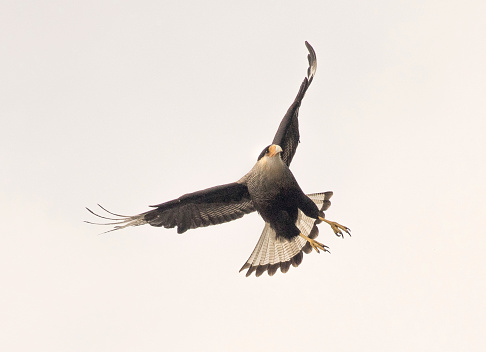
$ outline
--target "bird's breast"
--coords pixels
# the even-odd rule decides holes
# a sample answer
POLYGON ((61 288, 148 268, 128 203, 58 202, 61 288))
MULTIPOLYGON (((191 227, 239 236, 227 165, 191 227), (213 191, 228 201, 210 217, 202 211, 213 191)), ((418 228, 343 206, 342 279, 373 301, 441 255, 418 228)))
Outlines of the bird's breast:
POLYGON ((299 188, 293 175, 286 164, 279 158, 266 158, 266 160, 260 160, 246 176, 246 181, 249 193, 257 209, 266 206, 287 194, 290 189, 299 188))

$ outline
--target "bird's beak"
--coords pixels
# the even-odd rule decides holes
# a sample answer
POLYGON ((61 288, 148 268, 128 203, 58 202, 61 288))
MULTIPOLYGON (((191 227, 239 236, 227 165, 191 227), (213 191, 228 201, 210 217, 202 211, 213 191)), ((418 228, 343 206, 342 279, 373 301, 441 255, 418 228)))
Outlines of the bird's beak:
POLYGON ((273 157, 277 155, 283 151, 281 147, 278 145, 271 145, 269 148, 268 156, 271 157, 273 157))

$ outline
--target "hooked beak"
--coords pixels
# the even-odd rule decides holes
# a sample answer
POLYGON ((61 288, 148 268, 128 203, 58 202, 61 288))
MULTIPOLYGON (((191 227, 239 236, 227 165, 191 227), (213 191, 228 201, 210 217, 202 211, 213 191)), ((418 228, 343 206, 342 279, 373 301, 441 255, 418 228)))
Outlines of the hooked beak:
POLYGON ((269 148, 268 156, 271 157, 273 157, 277 155, 283 151, 281 147, 278 145, 274 145, 276 144, 272 145, 269 148))

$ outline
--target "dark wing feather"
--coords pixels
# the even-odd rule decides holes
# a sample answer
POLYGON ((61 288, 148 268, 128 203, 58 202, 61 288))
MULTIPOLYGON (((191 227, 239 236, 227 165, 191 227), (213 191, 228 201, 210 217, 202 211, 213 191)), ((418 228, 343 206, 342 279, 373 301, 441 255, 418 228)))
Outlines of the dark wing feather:
POLYGON ((223 223, 237 219, 255 210, 246 185, 234 182, 229 184, 214 187, 181 196, 180 198, 154 206, 158 208, 146 213, 144 217, 145 221, 153 226, 163 226, 167 228, 171 228, 177 226, 178 233, 182 233, 190 229, 223 223))
POLYGON ((229 184, 221 185, 192 193, 186 194, 176 199, 153 206, 155 209, 133 216, 122 216, 106 211, 119 218, 107 218, 94 213, 90 209, 90 212, 100 217, 111 220, 116 222, 106 223, 106 225, 115 225, 113 230, 117 230, 125 227, 142 225, 147 223, 153 226, 169 228, 177 227, 177 232, 182 233, 190 229, 219 224, 237 219, 255 210, 246 185, 235 182, 229 184))
POLYGON ((282 160, 289 166, 295 154, 299 141, 298 113, 301 102, 306 92, 312 81, 316 71, 317 65, 316 55, 314 50, 308 42, 304 42, 309 52, 308 56, 309 66, 307 72, 307 76, 302 83, 298 93, 293 103, 290 107, 282 120, 275 136, 272 144, 277 144, 283 149, 282 156, 282 160))

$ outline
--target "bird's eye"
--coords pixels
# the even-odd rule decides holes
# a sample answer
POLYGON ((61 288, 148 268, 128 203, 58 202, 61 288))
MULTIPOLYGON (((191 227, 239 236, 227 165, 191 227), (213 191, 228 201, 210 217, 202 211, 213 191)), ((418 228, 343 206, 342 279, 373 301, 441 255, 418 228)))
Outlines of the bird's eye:
POLYGON ((259 160, 269 153, 269 150, 270 146, 267 146, 261 153, 258 158, 258 160, 259 160))

